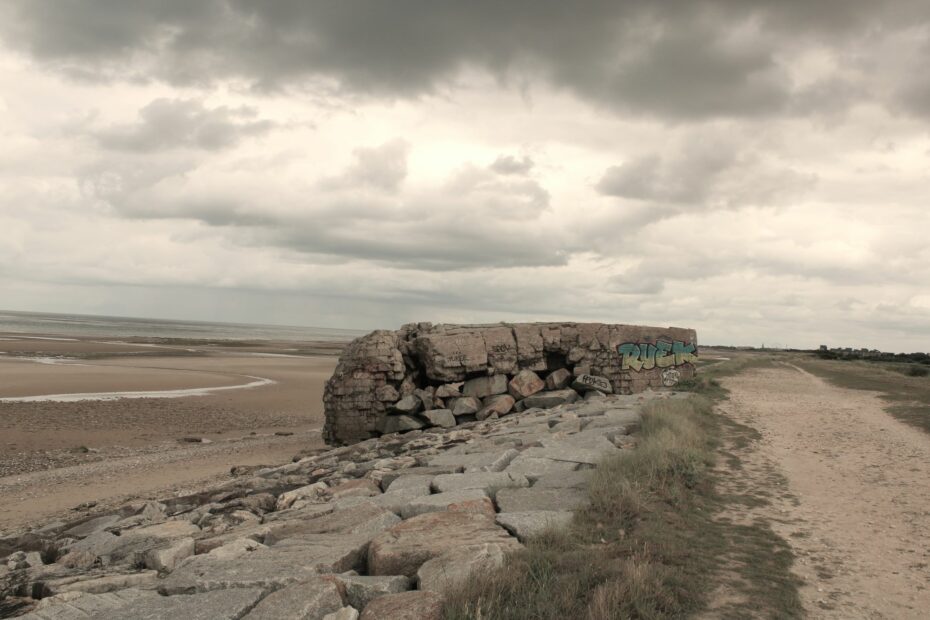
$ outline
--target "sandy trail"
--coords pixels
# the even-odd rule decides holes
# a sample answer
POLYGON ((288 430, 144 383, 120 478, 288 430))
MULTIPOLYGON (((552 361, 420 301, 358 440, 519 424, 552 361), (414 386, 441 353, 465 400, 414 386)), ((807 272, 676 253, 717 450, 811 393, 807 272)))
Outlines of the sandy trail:
POLYGON ((777 368, 752 370, 722 381, 732 394, 720 409, 732 419, 757 429, 763 436, 747 454, 746 471, 757 478, 760 488, 770 484, 772 474, 785 476, 793 501, 777 498, 762 508, 746 509, 745 518, 761 517, 771 521, 773 529, 789 542, 797 558, 794 571, 807 582, 800 592, 806 610, 811 618, 926 618, 930 612, 930 458, 930 436, 900 422, 885 411, 877 394, 834 387, 792 365, 777 368))

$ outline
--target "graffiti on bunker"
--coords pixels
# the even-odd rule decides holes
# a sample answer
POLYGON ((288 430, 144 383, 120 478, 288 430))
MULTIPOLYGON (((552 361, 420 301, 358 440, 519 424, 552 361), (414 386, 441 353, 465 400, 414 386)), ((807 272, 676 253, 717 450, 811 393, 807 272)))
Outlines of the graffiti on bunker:
POLYGON ((621 369, 637 371, 658 368, 670 368, 687 363, 697 362, 697 352, 695 344, 678 341, 671 342, 659 340, 655 344, 647 343, 624 343, 618 346, 618 353, 622 356, 621 369))

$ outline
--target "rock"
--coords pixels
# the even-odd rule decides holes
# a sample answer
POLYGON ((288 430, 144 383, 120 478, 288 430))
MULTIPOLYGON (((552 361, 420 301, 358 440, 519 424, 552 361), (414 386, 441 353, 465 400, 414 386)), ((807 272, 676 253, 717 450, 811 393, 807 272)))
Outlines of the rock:
MULTIPOLYGON (((498 543, 487 543, 479 545, 470 545, 450 550, 423 563, 417 572, 418 590, 429 591, 443 595, 448 591, 454 590, 460 586, 474 574, 491 571, 503 565, 506 549, 498 543)), ((512 546, 506 548, 512 550, 512 546)))
POLYGON ((326 495, 332 500, 339 499, 345 497, 369 497, 381 494, 381 490, 375 482, 369 479, 360 479, 343 482, 326 490, 326 495))
POLYGON ((83 538, 95 532, 100 531, 122 520, 122 516, 115 514, 109 514, 89 519, 63 532, 62 536, 74 538, 83 538))
POLYGON ((89 550, 71 550, 59 559, 57 563, 68 568, 79 569, 87 569, 94 565, 98 560, 98 555, 89 550))
POLYGON ((437 426, 445 428, 450 428, 456 426, 456 420, 452 410, 446 409, 435 409, 424 412, 424 416, 433 426, 437 426))
POLYGON ((569 471, 553 473, 539 477, 533 485, 533 488, 569 488, 573 487, 587 490, 593 470, 576 470, 574 471, 569 471))
POLYGON ((545 388, 545 383, 536 373, 531 370, 524 369, 519 372, 513 377, 508 384, 508 392, 516 402, 539 392, 545 388))
POLYGON ((431 485, 434 475, 403 475, 392 480, 387 489, 386 493, 395 493, 401 491, 413 489, 420 491, 422 495, 427 495, 431 493, 431 485))
POLYGON ((589 499, 586 491, 575 488, 511 488, 501 489, 497 494, 497 503, 502 513, 541 511, 567 511, 576 509, 588 504, 589 499))
POLYGON ((393 412, 410 416, 414 415, 423 409, 423 403, 421 399, 414 394, 403 397, 390 408, 393 412))
POLYGON ((515 404, 515 400, 512 396, 505 394, 489 397, 485 399, 483 408, 477 412, 476 416, 478 420, 483 420, 494 415, 499 416, 504 415, 510 412, 515 404))
POLYGON ((600 391, 595 389, 596 390, 587 391, 584 395, 584 402, 593 402, 604 401, 607 395, 600 391))
POLYGON ((481 402, 479 399, 473 396, 464 396, 466 397, 456 398, 452 406, 452 411, 455 416, 475 415, 482 407, 481 402))
POLYGON ((297 502, 305 503, 324 503, 328 486, 325 482, 316 482, 316 483, 295 489, 284 493, 279 496, 276 505, 276 510, 281 511, 291 507, 297 502))
POLYGON ((392 403, 397 401, 400 399, 400 395, 395 387, 388 385, 381 385, 375 389, 375 398, 379 401, 392 403))
POLYGON ((404 432, 422 429, 424 426, 423 422, 413 417, 406 415, 389 415, 382 420, 381 431, 384 435, 399 432, 404 432))
POLYGON ((349 605, 357 609, 363 609, 373 600, 384 595, 402 592, 409 590, 411 586, 411 580, 405 576, 343 576, 337 577, 345 586, 346 599, 349 605))
POLYGON ((53 618, 64 620, 91 618, 95 620, 158 620, 166 618, 182 618, 186 620, 236 620, 243 617, 263 596, 263 590, 243 588, 229 591, 170 597, 159 596, 156 592, 131 589, 102 594, 91 594, 80 592, 69 592, 40 601, 35 612, 22 617, 28 620, 46 620, 53 618))
POLYGON ((519 548, 519 543, 489 517, 483 514, 456 512, 435 512, 417 516, 401 522, 377 536, 371 543, 368 550, 368 568, 371 575, 405 575, 412 578, 423 563, 451 549, 470 544, 499 543, 506 549, 519 548))
POLYGON ((193 538, 183 538, 165 547, 161 548, 148 550, 144 553, 142 562, 146 568, 162 572, 169 572, 173 570, 180 561, 194 554, 195 543, 193 538))
POLYGON ((288 619, 321 620, 328 614, 338 612, 343 606, 343 601, 337 586, 332 580, 318 577, 313 579, 291 585, 268 595, 251 611, 245 616, 245 620, 275 620, 288 619))
POLYGON ((568 386, 572 378, 572 373, 568 370, 564 368, 559 368, 550 373, 545 380, 546 389, 552 391, 564 389, 568 386))
POLYGON ((458 384, 445 384, 436 388, 435 397, 444 399, 461 397, 462 395, 458 384))
POLYGON ((578 393, 571 389, 564 389, 555 391, 538 393, 523 400, 527 408, 536 408, 545 409, 575 402, 579 397, 578 393))
POLYGON ((572 386, 575 390, 582 393, 595 390, 604 393, 613 393, 613 388, 608 378, 589 374, 582 374, 574 378, 572 386))
POLYGON ((479 489, 464 489, 414 498, 401 507, 400 516, 405 519, 431 512, 446 511, 476 513, 482 513, 494 517, 494 505, 485 492, 479 489))
POLYGON ((411 591, 402 593, 385 595, 374 600, 363 610, 359 620, 442 620, 442 597, 432 592, 411 591))
POLYGON ((243 557, 249 553, 261 549, 268 549, 265 545, 249 538, 238 538, 220 546, 211 549, 208 554, 218 560, 231 560, 243 557))
POLYGON ((251 552, 248 556, 248 561, 220 560, 206 555, 194 556, 183 563, 164 579, 158 589, 162 594, 170 595, 240 588, 278 589, 292 584, 313 580, 320 572, 341 572, 362 567, 369 538, 359 538, 346 535, 316 535, 311 539, 292 541, 283 541, 274 547, 251 552))
POLYGON ((371 537, 398 522, 399 518, 393 512, 364 500, 365 502, 350 508, 335 511, 330 514, 312 519, 295 519, 273 523, 264 537, 264 543, 270 546, 286 539, 321 534, 341 534, 371 537))
POLYGON ((505 528, 522 542, 533 536, 540 534, 549 528, 561 528, 569 525, 574 514, 569 511, 545 510, 537 510, 535 511, 511 512, 502 512, 496 516, 496 522, 505 528))
POLYGON ((493 375, 474 378, 465 382, 462 389, 462 393, 466 396, 471 396, 482 399, 492 395, 505 394, 507 391, 508 384, 506 375, 493 375))
POLYGON ((454 491, 474 489, 481 490, 493 499, 499 489, 510 487, 528 487, 529 483, 524 475, 502 472, 479 472, 475 473, 448 474, 437 476, 433 479, 432 488, 440 494, 454 491))
POLYGON ((574 471, 579 468, 579 463, 563 461, 557 461, 549 458, 531 457, 522 454, 513 459, 504 471, 515 474, 521 474, 527 477, 529 480, 534 481, 544 476, 574 471))
POLYGON ((324 615, 322 620, 358 620, 359 616, 359 612, 353 607, 344 607, 334 612, 324 615))
POLYGON ((67 592, 82 592, 92 594, 100 594, 133 588, 145 590, 154 590, 158 583, 158 573, 152 570, 125 574, 105 575, 87 579, 68 578, 56 581, 52 580, 44 582, 46 596, 50 594, 55 595, 67 592))
POLYGON ((390 472, 385 473, 382 479, 382 488, 390 488, 394 480, 401 477, 415 476, 433 476, 441 474, 462 472, 463 467, 457 464, 445 465, 440 464, 436 466, 429 466, 411 467, 390 472))

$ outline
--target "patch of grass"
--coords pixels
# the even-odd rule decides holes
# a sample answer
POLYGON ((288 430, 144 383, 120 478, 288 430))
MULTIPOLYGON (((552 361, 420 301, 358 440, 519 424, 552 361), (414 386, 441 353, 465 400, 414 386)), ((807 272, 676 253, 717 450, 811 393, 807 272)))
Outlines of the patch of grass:
POLYGON ((878 392, 886 402, 889 413, 904 422, 930 433, 930 377, 920 372, 925 367, 908 364, 896 364, 884 362, 854 361, 837 361, 821 360, 812 356, 796 357, 792 362, 804 369, 840 387, 878 392))
MULTIPOLYGON (((686 399, 657 401, 646 405, 638 447, 602 461, 591 477, 589 506, 577 512, 569 528, 553 530, 527 542, 525 549, 509 556, 501 569, 474 576, 459 590, 446 596, 445 617, 451 619, 580 619, 679 618, 703 609, 724 564, 738 564, 739 587, 754 607, 771 606, 774 617, 790 617, 800 612, 797 584, 789 569, 792 559, 789 548, 766 524, 738 525, 713 518, 727 502, 715 492, 715 465, 723 419, 713 411, 713 401, 701 395, 686 399)), ((745 617, 738 608, 733 617, 745 617)))

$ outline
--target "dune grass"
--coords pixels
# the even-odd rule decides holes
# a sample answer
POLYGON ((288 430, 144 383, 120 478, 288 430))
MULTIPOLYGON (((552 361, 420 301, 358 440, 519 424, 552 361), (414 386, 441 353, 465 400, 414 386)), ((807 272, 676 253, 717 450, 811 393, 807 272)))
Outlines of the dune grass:
POLYGON ((719 584, 726 583, 738 600, 715 608, 715 617, 730 618, 762 617, 777 618, 801 617, 798 582, 790 570, 793 560, 789 545, 765 523, 736 524, 720 515, 725 509, 748 502, 765 502, 764 497, 720 494, 717 489, 721 475, 740 475, 739 458, 732 450, 745 449, 755 441, 754 430, 735 423, 714 411, 714 403, 727 395, 717 378, 771 362, 768 358, 747 358, 729 361, 702 372, 702 377, 680 387, 696 392, 690 398, 655 401, 645 407, 637 448, 603 460, 593 473, 589 489, 590 505, 577 512, 569 527, 549 531, 527 542, 525 549, 508 556, 502 568, 475 576, 446 598, 443 617, 453 620, 550 620, 578 619, 599 620, 685 618, 705 610, 719 584))
POLYGON ((571 527, 551 531, 527 542, 526 549, 510 556, 503 569, 478 576, 446 600, 446 619, 547 619, 586 618, 604 620, 627 618, 662 618, 682 616, 701 607, 708 556, 699 529, 692 527, 696 515, 705 510, 704 494, 710 492, 709 468, 714 459, 712 403, 704 397, 649 403, 644 412, 640 444, 635 449, 604 460, 591 475, 589 507, 577 512, 571 527))

